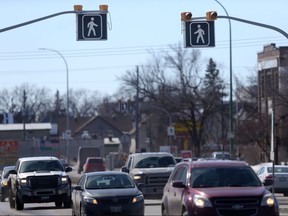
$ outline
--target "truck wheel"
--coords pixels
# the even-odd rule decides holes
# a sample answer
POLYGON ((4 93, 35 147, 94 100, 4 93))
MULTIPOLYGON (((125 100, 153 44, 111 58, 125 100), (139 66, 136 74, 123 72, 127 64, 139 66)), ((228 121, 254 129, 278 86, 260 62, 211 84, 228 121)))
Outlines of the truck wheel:
POLYGON ((60 201, 56 201, 55 204, 56 207, 58 208, 62 207, 62 202, 60 201))
POLYGON ((15 207, 15 200, 13 200, 13 197, 12 192, 9 188, 9 198, 8 196, 9 200, 9 204, 11 209, 14 209, 15 207))
POLYGON ((63 204, 64 208, 71 208, 71 200, 67 200, 69 201, 64 201, 63 204))
POLYGON ((16 195, 15 200, 16 198, 15 202, 15 206, 16 210, 23 210, 24 208, 24 204, 19 198, 16 192, 16 195))

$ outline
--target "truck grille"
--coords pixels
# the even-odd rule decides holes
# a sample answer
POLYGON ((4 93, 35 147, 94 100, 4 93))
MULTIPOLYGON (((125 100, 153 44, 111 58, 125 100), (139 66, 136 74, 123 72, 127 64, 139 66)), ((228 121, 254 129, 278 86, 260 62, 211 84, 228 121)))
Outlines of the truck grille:
POLYGON ((149 186, 152 185, 165 185, 167 182, 169 178, 170 174, 164 174, 158 173, 160 174, 152 174, 148 176, 146 176, 145 180, 145 184, 149 184, 149 186))
POLYGON ((58 176, 32 176, 34 177, 29 177, 29 179, 30 185, 32 189, 39 189, 54 188, 58 186, 58 176))
POLYGON ((218 216, 256 216, 258 213, 258 207, 260 202, 258 198, 257 197, 253 198, 249 198, 245 197, 243 198, 232 199, 230 198, 218 198, 213 201, 214 205, 216 209, 217 213, 218 216))

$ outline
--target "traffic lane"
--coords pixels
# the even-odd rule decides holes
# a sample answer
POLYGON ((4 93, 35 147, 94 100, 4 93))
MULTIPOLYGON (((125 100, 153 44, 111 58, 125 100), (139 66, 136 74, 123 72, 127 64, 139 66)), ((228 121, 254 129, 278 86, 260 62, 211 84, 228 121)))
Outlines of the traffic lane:
MULTIPOLYGON (((38 215, 42 216, 53 215, 64 216, 73 214, 71 208, 57 208, 54 203, 25 203, 24 206, 24 210, 18 211, 15 209, 11 209, 9 205, 8 199, 6 199, 6 202, 0 202, 0 215, 38 215)), ((161 200, 145 200, 145 216, 157 216, 161 215, 161 200)))

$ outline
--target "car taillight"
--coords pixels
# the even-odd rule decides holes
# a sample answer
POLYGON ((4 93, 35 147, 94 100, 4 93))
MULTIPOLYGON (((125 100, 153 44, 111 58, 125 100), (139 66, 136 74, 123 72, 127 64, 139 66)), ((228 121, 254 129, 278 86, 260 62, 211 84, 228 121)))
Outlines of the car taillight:
POLYGON ((272 180, 273 179, 273 175, 270 174, 264 177, 266 178, 264 179, 268 180, 272 180))

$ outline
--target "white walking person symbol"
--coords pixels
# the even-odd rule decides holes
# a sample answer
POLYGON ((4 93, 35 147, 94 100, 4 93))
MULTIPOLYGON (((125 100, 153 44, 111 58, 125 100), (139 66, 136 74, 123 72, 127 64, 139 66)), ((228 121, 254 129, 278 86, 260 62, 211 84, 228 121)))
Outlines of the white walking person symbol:
POLYGON ((94 36, 96 36, 95 26, 96 27, 98 27, 98 25, 94 23, 94 17, 91 17, 91 21, 87 24, 87 28, 89 28, 88 33, 88 38, 90 35, 92 30, 94 36))
POLYGON ((198 34, 196 42, 198 44, 199 43, 199 39, 201 39, 201 40, 204 45, 205 41, 203 36, 205 35, 205 32, 202 28, 201 30, 201 25, 199 24, 198 25, 197 24, 198 30, 194 32, 194 34, 198 34))

